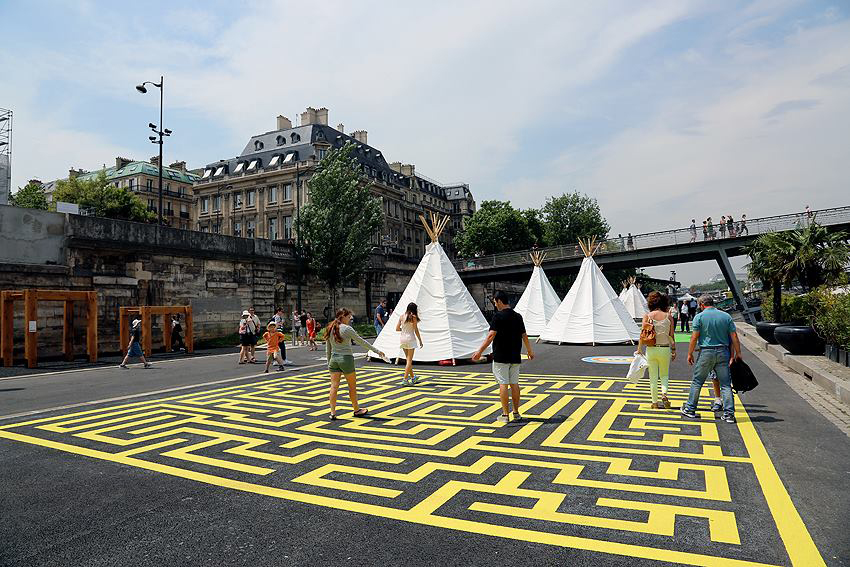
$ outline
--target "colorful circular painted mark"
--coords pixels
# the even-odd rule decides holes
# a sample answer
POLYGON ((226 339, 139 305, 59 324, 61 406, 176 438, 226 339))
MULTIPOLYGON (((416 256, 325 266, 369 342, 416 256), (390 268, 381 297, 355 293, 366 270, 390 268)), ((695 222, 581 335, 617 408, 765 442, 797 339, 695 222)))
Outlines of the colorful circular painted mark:
POLYGON ((589 356, 581 359, 582 361, 597 364, 611 364, 630 365, 633 359, 633 356, 589 356))

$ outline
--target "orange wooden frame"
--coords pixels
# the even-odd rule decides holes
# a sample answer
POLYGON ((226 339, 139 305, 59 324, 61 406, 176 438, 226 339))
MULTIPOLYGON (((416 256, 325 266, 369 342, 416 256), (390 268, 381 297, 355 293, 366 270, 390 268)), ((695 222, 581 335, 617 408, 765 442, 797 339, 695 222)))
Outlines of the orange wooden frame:
POLYGON ((35 368, 37 364, 37 302, 42 301, 64 301, 63 318, 63 352, 66 360, 72 360, 74 355, 73 332, 73 301, 85 301, 87 306, 87 337, 86 344, 89 362, 97 362, 97 291, 38 290, 36 288, 16 291, 1 291, 0 296, 0 350, 4 366, 8 367, 12 365, 13 359, 14 302, 22 299, 24 303, 24 317, 25 357, 28 368, 35 368))
POLYGON ((184 338, 187 353, 193 353, 193 314, 191 306, 141 306, 137 307, 119 307, 119 323, 120 341, 122 353, 127 354, 127 340, 129 328, 128 319, 131 315, 140 315, 142 330, 142 348, 145 356, 152 356, 151 316, 159 315, 163 316, 163 328, 164 346, 166 351, 171 352, 171 314, 183 314, 185 319, 184 338))

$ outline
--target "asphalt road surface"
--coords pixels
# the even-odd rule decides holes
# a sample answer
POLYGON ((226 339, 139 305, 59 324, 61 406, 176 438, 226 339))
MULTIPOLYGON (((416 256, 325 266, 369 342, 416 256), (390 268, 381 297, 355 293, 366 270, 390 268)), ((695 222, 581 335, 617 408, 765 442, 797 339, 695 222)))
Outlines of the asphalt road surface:
POLYGON ((753 356, 746 357, 761 383, 737 405, 737 425, 716 420, 703 397, 699 420, 687 420, 676 411, 686 395, 690 374, 682 353, 671 369, 671 410, 650 410, 647 380, 632 385, 623 379, 627 368, 609 357, 630 355, 634 348, 536 345, 538 357, 522 366, 523 422, 500 423, 497 390, 487 365, 419 366, 419 384, 400 387, 401 368, 360 360, 357 383, 362 406, 370 408, 369 419, 353 419, 345 392, 341 391, 338 421, 328 421, 327 380, 322 350, 289 349, 294 369, 264 374, 260 365, 236 365, 237 355, 227 350, 185 358, 155 359, 153 369, 107 367, 0 378, 0 565, 112 566, 121 565, 483 565, 850 565, 850 441, 753 356))

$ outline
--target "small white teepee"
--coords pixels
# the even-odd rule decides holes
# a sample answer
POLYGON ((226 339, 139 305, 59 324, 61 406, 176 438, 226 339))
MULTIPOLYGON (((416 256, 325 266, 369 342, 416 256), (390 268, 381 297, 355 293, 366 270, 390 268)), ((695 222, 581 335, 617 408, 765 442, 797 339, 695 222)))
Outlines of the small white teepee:
POLYGON ((640 331, 638 327, 592 257, 598 246, 593 238, 587 242, 580 242, 585 256, 576 280, 541 336, 541 340, 551 342, 581 344, 612 344, 638 341, 640 331))
MULTIPOLYGON (((383 351, 388 358, 405 358, 400 346, 400 334, 396 329, 397 323, 406 310, 408 303, 417 303, 420 320, 419 327, 424 346, 415 350, 414 361, 430 362, 468 358, 474 353, 485 339, 489 331, 488 323, 438 241, 439 236, 449 219, 432 213, 430 226, 422 214, 420 218, 431 240, 422 259, 383 329, 373 344, 373 348, 383 351)), ((369 357, 377 357, 376 352, 370 350, 369 357)))
POLYGON ((520 299, 514 309, 523 317, 527 334, 533 336, 538 336, 542 334, 548 322, 557 310, 561 301, 548 279, 542 267, 542 263, 545 258, 545 252, 535 251, 530 254, 534 268, 530 279, 520 299))
POLYGON ((648 304, 646 299, 640 291, 636 283, 636 279, 632 277, 628 279, 629 286, 620 297, 621 300, 633 319, 642 319, 645 314, 649 312, 648 304))
POLYGON ((623 301, 630 285, 628 280, 622 282, 623 289, 621 291, 618 296, 621 301, 623 301))

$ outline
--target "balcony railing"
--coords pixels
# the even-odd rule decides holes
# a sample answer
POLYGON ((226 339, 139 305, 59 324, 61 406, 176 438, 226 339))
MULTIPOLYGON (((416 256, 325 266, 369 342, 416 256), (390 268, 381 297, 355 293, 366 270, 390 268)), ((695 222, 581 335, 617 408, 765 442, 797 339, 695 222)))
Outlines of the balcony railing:
MULTIPOLYGON (((697 242, 728 239, 743 236, 790 230, 804 226, 814 220, 825 226, 850 223, 850 206, 813 211, 808 215, 804 213, 796 213, 735 221, 731 233, 727 225, 722 232, 718 223, 713 226, 713 234, 703 235, 703 227, 699 224, 693 232, 690 227, 636 235, 611 238, 601 241, 596 256, 601 255, 629 251, 679 245, 685 245, 697 242)), ((474 258, 460 259, 453 262, 457 271, 467 271, 517 265, 532 264, 527 251, 518 251, 474 258)), ((539 249, 546 253, 546 261, 575 258, 584 256, 577 242, 575 245, 563 245, 539 249)))

